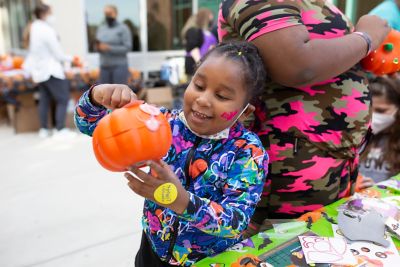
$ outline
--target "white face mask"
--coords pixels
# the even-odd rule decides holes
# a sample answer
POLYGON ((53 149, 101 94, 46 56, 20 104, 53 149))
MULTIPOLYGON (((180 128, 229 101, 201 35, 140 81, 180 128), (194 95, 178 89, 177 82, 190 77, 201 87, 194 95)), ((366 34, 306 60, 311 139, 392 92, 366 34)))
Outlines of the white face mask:
POLYGON ((217 133, 210 135, 201 135, 193 131, 188 124, 183 111, 179 114, 179 118, 192 133, 202 138, 210 139, 215 140, 219 140, 228 138, 230 130, 230 129, 236 122, 241 116, 243 114, 250 104, 248 103, 245 107, 241 112, 231 124, 230 126, 223 130, 217 133))
POLYGON ((45 19, 46 22, 51 25, 54 25, 55 21, 55 16, 53 15, 48 15, 45 19))
POLYGON ((397 110, 392 114, 384 114, 373 112, 372 115, 372 121, 371 126, 372 132, 373 134, 377 134, 382 131, 386 129, 390 126, 395 122, 395 115, 397 111, 397 110))

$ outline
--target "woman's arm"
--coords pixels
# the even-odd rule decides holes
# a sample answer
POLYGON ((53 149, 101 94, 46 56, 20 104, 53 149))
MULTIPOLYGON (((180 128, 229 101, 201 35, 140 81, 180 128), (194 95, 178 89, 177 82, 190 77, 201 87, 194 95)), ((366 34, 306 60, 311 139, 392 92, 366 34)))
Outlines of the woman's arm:
MULTIPOLYGON (((268 75, 277 83, 291 87, 300 87, 321 82, 336 76, 348 70, 359 62, 367 53, 367 42, 360 35, 354 34, 344 35, 349 26, 338 9, 320 1, 312 1, 271 0, 267 1, 224 1, 221 5, 219 20, 219 31, 221 40, 238 39, 244 39, 253 43, 258 47, 263 58, 268 75), (326 16, 319 14, 323 11, 326 16), (315 38, 314 35, 322 36, 315 38)), ((375 16, 367 15, 360 18, 355 27, 355 31, 364 32, 370 36, 372 41, 372 49, 376 48, 382 42, 389 31, 386 21, 375 16)))
POLYGON ((132 50, 132 38, 131 33, 129 29, 126 25, 123 25, 122 28, 121 44, 119 45, 109 45, 110 48, 109 52, 112 54, 125 54, 132 50))
POLYGON ((61 44, 54 30, 46 29, 46 31, 42 34, 46 34, 46 44, 48 48, 56 59, 61 62, 67 62, 72 61, 72 56, 66 55, 63 50, 61 46, 61 44))
MULTIPOLYGON (((339 38, 325 39, 316 39, 310 40, 309 33, 304 25, 298 25, 273 31, 258 37, 252 41, 258 48, 263 59, 267 71, 274 81, 287 86, 298 87, 323 81, 336 76, 348 70, 366 56, 367 50, 367 42, 360 36, 356 34, 349 34, 339 38)), ((385 21, 375 16, 366 15, 362 17, 357 24, 355 30, 364 32, 370 35, 372 40, 372 49, 376 49, 384 39, 390 30, 385 21)))

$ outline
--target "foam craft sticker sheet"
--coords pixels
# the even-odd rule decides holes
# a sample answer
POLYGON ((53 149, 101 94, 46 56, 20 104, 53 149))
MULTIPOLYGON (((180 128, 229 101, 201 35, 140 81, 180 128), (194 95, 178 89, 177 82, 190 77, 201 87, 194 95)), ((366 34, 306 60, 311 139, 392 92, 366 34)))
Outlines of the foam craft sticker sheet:
POLYGON ((387 266, 391 267, 400 266, 400 257, 391 237, 389 235, 385 235, 385 239, 390 242, 388 249, 370 242, 364 242, 360 241, 352 242, 348 240, 342 235, 338 226, 333 224, 332 228, 335 237, 340 238, 342 237, 347 243, 351 251, 354 256, 359 257, 366 261, 368 267, 375 267, 387 266))
POLYGON ((331 263, 337 265, 353 265, 357 264, 357 259, 353 255, 350 250, 346 242, 343 238, 333 238, 314 236, 299 236, 299 238, 303 251, 307 264, 324 263, 331 263))

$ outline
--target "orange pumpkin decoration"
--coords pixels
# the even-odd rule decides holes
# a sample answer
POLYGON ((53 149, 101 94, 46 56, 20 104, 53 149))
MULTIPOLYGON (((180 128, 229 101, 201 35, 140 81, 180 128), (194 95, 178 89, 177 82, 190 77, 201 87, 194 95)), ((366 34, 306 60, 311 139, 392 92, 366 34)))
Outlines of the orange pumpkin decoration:
POLYGON ((169 123, 164 115, 156 107, 146 104, 141 101, 136 101, 112 112, 100 120, 93 134, 92 144, 96 158, 101 165, 108 170, 116 172, 121 172, 126 171, 128 167, 135 165, 147 160, 158 160, 165 156, 171 146, 172 140, 172 135, 169 123))
POLYGON ((15 56, 12 58, 13 64, 13 68, 16 69, 21 69, 22 67, 23 61, 24 63, 24 58, 19 56, 15 56))
POLYGON ((80 57, 78 56, 74 56, 72 62, 73 66, 80 68, 82 68, 83 67, 83 63, 80 57))
POLYGON ((395 30, 391 30, 384 41, 377 50, 375 50, 362 60, 361 64, 364 69, 374 73, 374 74, 379 75, 391 74, 400 70, 400 32, 395 30))

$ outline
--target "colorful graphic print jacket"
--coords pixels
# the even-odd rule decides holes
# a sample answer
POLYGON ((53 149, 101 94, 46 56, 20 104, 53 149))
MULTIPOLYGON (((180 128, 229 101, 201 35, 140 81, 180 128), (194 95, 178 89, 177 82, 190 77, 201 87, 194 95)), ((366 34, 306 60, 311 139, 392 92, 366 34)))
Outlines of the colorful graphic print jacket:
MULTIPOLYGON (((251 130, 258 134, 270 156, 270 167, 265 190, 257 212, 264 206, 265 218, 295 218, 306 212, 320 208, 350 194, 351 182, 357 175, 358 149, 365 139, 370 119, 370 98, 367 86, 366 74, 358 64, 345 72, 320 83, 298 88, 290 88, 270 81, 265 88, 259 105, 256 110, 256 122, 251 130)), ((327 39, 341 37, 353 31, 353 26, 348 18, 332 4, 324 0, 223 0, 221 6, 218 20, 219 26, 219 37, 221 41, 238 40, 252 41, 260 37, 267 38, 270 32, 294 26, 303 26, 308 30, 310 39, 327 39)))
MULTIPOLYGON (((173 143, 167 154, 163 159, 173 170, 189 193, 190 197, 190 202, 184 213, 180 215, 145 198, 142 222, 144 231, 151 243, 153 249, 163 261, 176 265, 189 266, 200 259, 220 252, 238 242, 241 238, 241 234, 247 227, 249 221, 260 198, 267 173, 268 158, 258 137, 253 133, 245 129, 242 124, 238 123, 231 127, 229 137, 222 140, 212 140, 200 138, 193 134, 178 118, 179 111, 175 110, 171 112, 161 109, 164 114, 168 117, 173 135, 173 143)), ((98 121, 107 113, 106 109, 97 107, 91 104, 86 91, 80 99, 75 111, 75 122, 80 131, 91 136, 98 121)))

